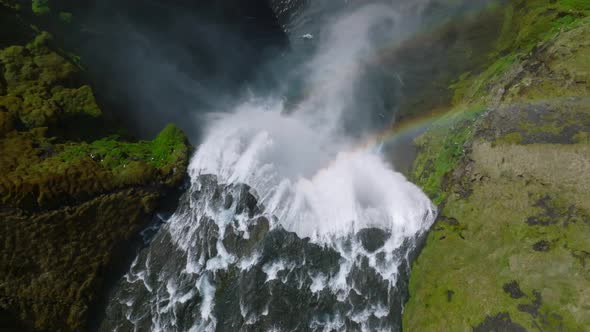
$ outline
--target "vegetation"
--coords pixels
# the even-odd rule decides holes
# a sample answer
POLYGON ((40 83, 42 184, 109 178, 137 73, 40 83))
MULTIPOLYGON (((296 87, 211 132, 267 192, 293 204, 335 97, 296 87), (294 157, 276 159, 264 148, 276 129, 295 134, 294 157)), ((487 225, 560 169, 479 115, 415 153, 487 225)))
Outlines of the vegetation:
MULTIPOLYGON (((0 51, 0 61, 4 67, 3 80, 6 85, 6 96, 0 96, 0 103, 5 105, 8 111, 28 129, 43 127, 48 127, 53 130, 59 130, 57 123, 64 123, 73 118, 83 118, 98 119, 102 114, 96 103, 93 93, 89 86, 76 84, 80 79, 78 67, 54 51, 50 47, 51 35, 45 32, 41 32, 29 43, 25 46, 14 45, 0 51)), ((65 129, 75 131, 67 134, 82 137, 88 131, 88 127, 71 125, 65 129)))
POLYGON ((440 207, 439 217, 428 236, 426 245, 413 265, 409 284, 410 298, 404 311, 403 328, 409 331, 520 330, 579 331, 589 325, 590 314, 586 299, 590 294, 589 246, 586 240, 590 234, 589 181, 581 175, 589 172, 590 156, 588 141, 590 117, 590 61, 590 19, 586 18, 590 4, 585 1, 510 1, 505 7, 505 19, 494 52, 489 54, 489 63, 483 70, 463 74, 451 87, 455 91, 451 113, 439 121, 416 141, 419 151, 414 167, 413 178, 440 207), (486 112, 461 112, 456 110, 479 109, 484 105, 486 112), (459 114, 474 114, 470 121, 464 122, 459 114), (454 148, 453 142, 458 142, 462 149, 454 148))
POLYGON ((473 107, 453 111, 446 115, 430 128, 428 132, 420 137, 416 143, 421 147, 413 168, 412 177, 417 184, 428 194, 435 204, 439 204, 443 202, 446 197, 446 183, 450 175, 456 168, 465 155, 467 146, 473 136, 477 118, 486 110, 482 107, 473 107))
POLYGON ((90 143, 71 143, 63 145, 63 151, 50 158, 64 162, 72 162, 84 158, 89 158, 100 161, 101 166, 111 170, 115 170, 126 167, 134 161, 140 161, 155 168, 159 168, 173 163, 187 154, 186 138, 183 132, 173 125, 167 125, 162 131, 153 141, 142 141, 134 143, 123 142, 116 136, 107 137, 90 143))
POLYGON ((39 15, 43 15, 47 14, 51 11, 49 5, 49 1, 47 0, 32 0, 31 3, 31 8, 33 13, 39 15))
MULTIPOLYGON (((92 88, 84 81, 81 67, 75 57, 55 47, 51 35, 31 26, 17 5, 1 0, 0 5, 0 24, 9 28, 0 30, 0 315, 22 322, 23 328, 47 331, 86 331, 91 311, 103 293, 107 276, 113 275, 115 267, 125 260, 125 246, 136 238, 151 217, 163 195, 181 184, 186 173, 190 148, 185 134, 173 125, 167 125, 153 141, 128 141, 114 134, 114 125, 105 117, 94 96, 92 88)), ((36 15, 50 12, 46 1, 32 1, 32 10, 36 15)))
MULTIPOLYGON (((589 163, 590 150, 587 144, 557 144, 544 142, 540 137, 552 140, 552 136, 533 136, 537 133, 522 129, 525 137, 537 137, 535 142, 525 146, 523 139, 516 142, 506 137, 514 134, 499 133, 501 139, 491 143, 483 132, 497 126, 505 116, 514 119, 531 111, 506 108, 486 115, 474 136, 467 157, 470 161, 460 166, 461 175, 450 180, 439 218, 428 237, 426 245, 412 268, 410 283, 410 298, 404 316, 404 327, 410 330, 430 331, 443 329, 464 330, 476 327, 486 321, 514 328, 573 331, 582 329, 590 323, 585 299, 588 295, 590 271, 587 264, 589 248, 586 240, 590 232, 590 206, 587 202, 590 197, 586 189, 590 183, 578 175, 585 170, 571 165, 564 165, 564 160, 581 163, 589 163), (507 315, 512 323, 497 318, 498 314, 507 315)), ((590 105, 588 99, 580 101, 553 101, 548 107, 546 102, 537 104, 532 109, 574 110, 579 115, 590 119, 590 105)))
POLYGON ((590 3, 582 0, 562 1, 540 0, 512 0, 502 7, 504 16, 499 35, 491 51, 483 56, 488 59, 480 69, 473 72, 466 72, 455 82, 450 86, 454 93, 453 99, 454 103, 466 102, 473 102, 477 103, 488 102, 492 94, 488 87, 494 86, 495 80, 523 58, 536 50, 538 46, 554 37, 565 30, 570 30, 583 22, 583 18, 590 16, 590 3))

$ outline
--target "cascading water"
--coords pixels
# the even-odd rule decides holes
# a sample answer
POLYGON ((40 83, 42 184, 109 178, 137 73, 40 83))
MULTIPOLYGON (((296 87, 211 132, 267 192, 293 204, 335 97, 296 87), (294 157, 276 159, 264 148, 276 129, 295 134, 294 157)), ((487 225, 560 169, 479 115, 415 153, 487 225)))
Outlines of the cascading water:
POLYGON ((371 4, 332 21, 323 31, 323 43, 302 70, 308 70, 304 94, 297 106, 287 110, 280 100, 249 100, 230 113, 211 118, 204 140, 193 157, 189 169, 192 184, 181 200, 179 209, 160 229, 147 247, 142 250, 114 291, 101 330, 136 331, 266 331, 399 330, 409 259, 417 240, 432 225, 436 212, 427 197, 384 161, 376 145, 366 139, 366 129, 347 135, 351 119, 356 119, 362 128, 366 111, 355 97, 355 90, 366 69, 366 60, 374 55, 373 32, 386 26, 394 34, 397 15, 389 6, 371 4))

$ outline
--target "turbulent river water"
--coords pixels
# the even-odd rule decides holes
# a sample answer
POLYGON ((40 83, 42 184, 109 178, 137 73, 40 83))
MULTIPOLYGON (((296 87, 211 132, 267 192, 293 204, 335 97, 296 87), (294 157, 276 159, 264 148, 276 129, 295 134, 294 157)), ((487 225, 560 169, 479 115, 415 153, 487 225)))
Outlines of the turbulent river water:
POLYGON ((433 223, 437 212, 426 196, 386 162, 366 117, 372 110, 364 108, 356 93, 360 83, 366 84, 366 70, 377 50, 381 32, 395 36, 399 12, 384 4, 367 4, 334 16, 319 28, 321 42, 307 61, 296 70, 305 72, 302 93, 295 105, 286 106, 282 98, 252 98, 229 112, 211 117, 203 140, 192 158, 189 169, 190 185, 180 202, 178 210, 162 225, 144 249, 139 252, 128 272, 117 285, 110 300, 101 331, 284 331, 399 330, 410 260, 417 242, 433 223))

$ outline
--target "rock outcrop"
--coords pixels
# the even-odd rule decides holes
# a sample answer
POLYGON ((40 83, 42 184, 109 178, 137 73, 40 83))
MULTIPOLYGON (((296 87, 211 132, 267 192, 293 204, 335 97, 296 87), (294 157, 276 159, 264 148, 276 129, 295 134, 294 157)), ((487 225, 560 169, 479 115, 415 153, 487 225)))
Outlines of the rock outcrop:
POLYGON ((505 14, 492 62, 478 73, 466 73, 453 86, 455 93, 451 110, 416 140, 419 150, 412 176, 440 207, 440 217, 429 234, 426 245, 413 265, 410 280, 410 297, 404 312, 404 329, 411 331, 523 331, 527 330, 582 331, 589 325, 590 272, 588 268, 590 225, 589 184, 590 164, 590 36, 589 2, 509 1, 502 9, 505 14))
POLYGON ((111 296, 100 331, 169 330, 263 331, 272 330, 310 331, 333 330, 341 331, 380 330, 399 331, 402 301, 406 296, 407 255, 414 253, 413 240, 408 239, 394 251, 387 249, 393 234, 377 228, 364 228, 357 235, 334 238, 332 242, 318 243, 285 230, 275 218, 267 218, 254 190, 245 184, 223 184, 213 175, 201 175, 191 179, 193 185, 181 198, 178 210, 157 232, 150 243, 139 252, 130 269, 118 282, 111 296))
POLYGON ((121 139, 95 100, 92 88, 84 83, 82 70, 73 57, 53 45, 51 35, 28 26, 24 9, 0 1, 0 22, 10 24, 10 36, 3 28, 0 53, 0 322, 11 328, 22 330, 57 331, 79 331, 87 329, 89 317, 105 291, 106 281, 112 278, 119 264, 125 263, 125 250, 147 224, 162 198, 182 183, 185 176, 190 149, 185 133, 172 125, 167 126, 153 141, 129 141, 121 139))

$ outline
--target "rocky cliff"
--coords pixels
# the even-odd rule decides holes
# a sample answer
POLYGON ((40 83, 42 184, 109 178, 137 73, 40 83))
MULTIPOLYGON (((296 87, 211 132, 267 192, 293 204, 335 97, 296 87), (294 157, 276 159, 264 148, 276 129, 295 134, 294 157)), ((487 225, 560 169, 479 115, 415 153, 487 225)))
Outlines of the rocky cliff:
POLYGON ((10 330, 75 331, 85 330, 93 307, 104 293, 106 282, 124 260, 124 250, 146 225, 165 194, 183 183, 190 148, 185 134, 173 125, 166 126, 153 141, 129 141, 119 137, 116 128, 96 102, 92 88, 83 80, 84 74, 75 57, 54 46, 51 35, 30 24, 29 18, 34 14, 36 1, 31 8, 2 1, 0 5, 0 21, 2 26, 0 64, 0 325, 10 330))
POLYGON ((411 176, 439 206, 440 214, 419 257, 413 265, 410 281, 410 298, 405 309, 403 326, 406 331, 524 331, 529 330, 564 331, 583 331, 589 324, 590 271, 588 267, 590 225, 589 184, 590 164, 590 27, 590 3, 586 1, 510 1, 495 9, 498 35, 487 55, 487 63, 458 77, 448 90, 453 96, 445 114, 416 140, 419 151, 411 176))
MULTIPOLYGON (((583 330, 589 325, 590 253, 590 193, 590 59, 590 3, 585 0, 497 0, 441 25, 439 20, 431 28, 378 59, 388 68, 395 65, 404 81, 399 87, 399 120, 436 110, 440 115, 416 141, 418 153, 410 176, 439 207, 440 215, 411 270, 408 301, 404 309, 403 328, 409 331, 466 331, 583 330)), ((110 280, 119 276, 117 266, 127 264, 126 248, 138 238, 167 194, 182 184, 191 147, 182 131, 170 124, 151 141, 133 140, 119 130, 114 113, 99 103, 78 57, 62 49, 44 29, 65 32, 55 24, 72 22, 72 13, 41 0, 29 2, 0 0, 0 215, 0 327, 11 330, 78 331, 99 326, 92 319, 110 280)), ((434 16, 441 1, 429 1, 434 16)), ((228 287, 224 296, 235 297, 228 287)), ((461 7, 461 1, 448 1, 461 7)))

